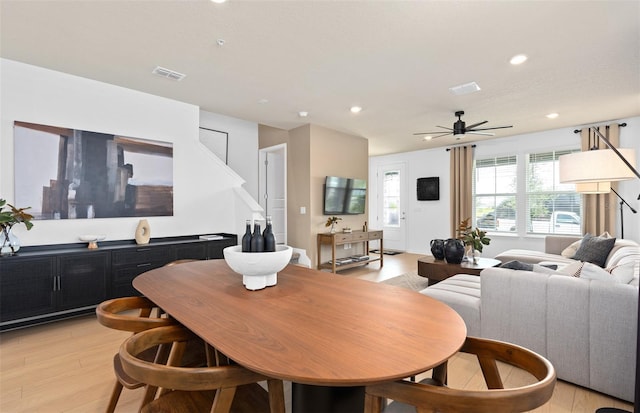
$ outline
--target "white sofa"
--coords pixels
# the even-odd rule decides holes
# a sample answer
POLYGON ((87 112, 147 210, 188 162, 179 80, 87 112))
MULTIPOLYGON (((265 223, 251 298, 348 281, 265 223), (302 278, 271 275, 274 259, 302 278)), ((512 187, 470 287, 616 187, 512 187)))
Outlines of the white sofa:
MULTIPOLYGON (((558 274, 495 268, 483 270, 480 277, 464 274, 457 275, 425 289, 422 293, 445 302, 460 314, 467 324, 468 334, 516 343, 542 354, 554 364, 559 378, 630 402, 634 401, 638 303, 638 273, 640 266, 640 247, 634 242, 619 240, 607 259, 609 265, 635 262, 635 276, 629 284, 581 278, 558 274)), ((569 262, 573 261, 553 253, 570 239, 560 240, 549 240, 548 245, 557 245, 556 249, 543 253, 521 250, 510 250, 501 255, 500 259, 527 261, 533 263, 542 261, 569 262)))

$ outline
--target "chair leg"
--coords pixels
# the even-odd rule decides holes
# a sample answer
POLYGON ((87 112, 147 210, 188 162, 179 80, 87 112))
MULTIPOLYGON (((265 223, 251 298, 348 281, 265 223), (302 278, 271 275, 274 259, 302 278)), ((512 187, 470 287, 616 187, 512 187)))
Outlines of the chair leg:
POLYGON ((109 403, 107 408, 106 413, 113 413, 114 411, 122 391, 123 387, 121 383, 117 380, 113 388, 112 393, 110 397, 109 403))
POLYGON ((156 396, 158 389, 157 387, 147 385, 145 388, 145 393, 142 400, 139 411, 143 409, 142 408, 154 400, 156 396))
POLYGON ((384 406, 384 398, 371 395, 365 393, 364 413, 381 413, 384 406))
POLYGON ((269 400, 270 413, 285 413, 284 395, 284 391, 283 384, 282 380, 271 379, 267 380, 269 400))
POLYGON ((236 391, 236 387, 229 387, 227 388, 221 388, 217 390, 213 403, 211 410, 211 413, 229 413, 236 391))

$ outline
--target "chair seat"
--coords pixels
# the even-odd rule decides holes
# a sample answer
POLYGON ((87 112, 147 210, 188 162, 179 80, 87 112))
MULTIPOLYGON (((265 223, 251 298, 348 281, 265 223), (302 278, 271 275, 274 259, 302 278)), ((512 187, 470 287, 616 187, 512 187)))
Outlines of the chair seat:
POLYGON ((210 391, 173 391, 166 394, 162 397, 154 400, 143 407, 140 412, 143 413, 187 413, 210 412, 216 391, 212 390, 210 391))
MULTIPOLYGON (((153 401, 145 406, 140 412, 144 413, 188 413, 209 412, 213 403, 216 391, 213 390, 209 391, 173 391, 153 401)), ((257 383, 246 384, 238 387, 231 406, 230 413, 270 413, 268 392, 257 383)))

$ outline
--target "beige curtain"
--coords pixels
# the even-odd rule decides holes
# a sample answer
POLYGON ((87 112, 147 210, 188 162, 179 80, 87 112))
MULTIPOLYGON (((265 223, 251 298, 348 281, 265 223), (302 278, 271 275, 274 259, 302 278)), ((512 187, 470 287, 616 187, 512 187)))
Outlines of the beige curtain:
POLYGON ((452 238, 458 237, 456 231, 461 221, 472 216, 472 190, 473 168, 473 145, 455 147, 450 149, 450 178, 451 176, 450 189, 451 219, 450 225, 452 238))
MULTIPOLYGON (((616 210, 616 201, 615 194, 612 192, 608 194, 587 194, 583 195, 583 212, 584 232, 594 235, 599 235, 606 231, 615 237, 616 210)), ((597 128, 609 141, 615 148, 619 147, 619 125, 614 123, 607 126, 601 126, 581 129, 581 147, 582 151, 591 150, 592 148, 603 149, 608 149, 607 145, 601 141, 593 129, 597 128)), ((617 191, 617 183, 611 181, 611 187, 617 191)))

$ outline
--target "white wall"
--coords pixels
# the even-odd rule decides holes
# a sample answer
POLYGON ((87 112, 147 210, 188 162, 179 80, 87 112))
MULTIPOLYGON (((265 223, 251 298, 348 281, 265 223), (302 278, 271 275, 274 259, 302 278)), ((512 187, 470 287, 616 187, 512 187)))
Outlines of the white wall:
MULTIPOLYGON (((15 120, 173 142, 174 156, 174 217, 149 217, 152 238, 158 237, 217 232, 236 233, 238 217, 234 205, 234 188, 243 184, 243 180, 223 164, 214 161, 198 141, 199 107, 132 90, 8 60, 2 59, 0 63, 0 197, 5 198, 11 203, 14 197, 13 160, 13 124, 15 120)), ((23 225, 17 226, 15 231, 24 246, 78 242, 78 236, 84 234, 106 234, 108 240, 132 239, 139 218, 111 218, 105 219, 48 220, 36 221, 32 230, 27 232, 23 225)), ((257 125, 220 116, 216 121, 216 128, 232 131, 243 130, 243 136, 249 136, 253 128, 257 157, 257 125)), ((253 162, 256 168, 254 184, 257 188, 257 163, 253 162)), ((241 161, 238 169, 246 171, 241 161)))
MULTIPOLYGON (((407 166, 409 205, 407 209, 407 252, 430 254, 429 241, 435 238, 448 238, 450 214, 449 207, 449 153, 443 148, 433 149, 370 158, 370 182, 376 182, 375 173, 379 165, 387 163, 405 162, 407 166), (416 178, 440 176, 440 201, 417 201, 415 191, 416 178)), ((475 157, 495 156, 516 154, 522 156, 533 151, 579 147, 579 135, 572 132, 577 128, 558 129, 537 133, 518 135, 506 138, 477 142, 475 157)), ((491 235, 491 244, 483 250, 483 256, 491 257, 509 248, 516 248, 544 250, 544 236, 521 236, 508 234, 506 235, 491 235)), ((620 119, 618 123, 626 122, 627 126, 620 130, 621 147, 636 149, 636 170, 640 161, 640 116, 628 119, 620 119)), ((635 180, 621 182, 619 193, 634 209, 640 211, 640 201, 636 199, 640 193, 640 178, 635 180)), ((640 242, 640 213, 634 214, 624 205, 625 238, 640 242)), ((377 188, 370 186, 369 211, 376 211, 377 188)), ((618 216, 617 232, 619 237, 620 220, 618 216)), ((596 124, 607 124, 613 121, 603 121, 596 124)), ((369 220, 375 223, 375 217, 370 215, 369 220)))
POLYGON ((206 128, 223 131, 228 133, 228 165, 241 177, 246 181, 244 188, 254 199, 258 199, 258 123, 247 121, 201 110, 200 113, 200 126, 206 128))

